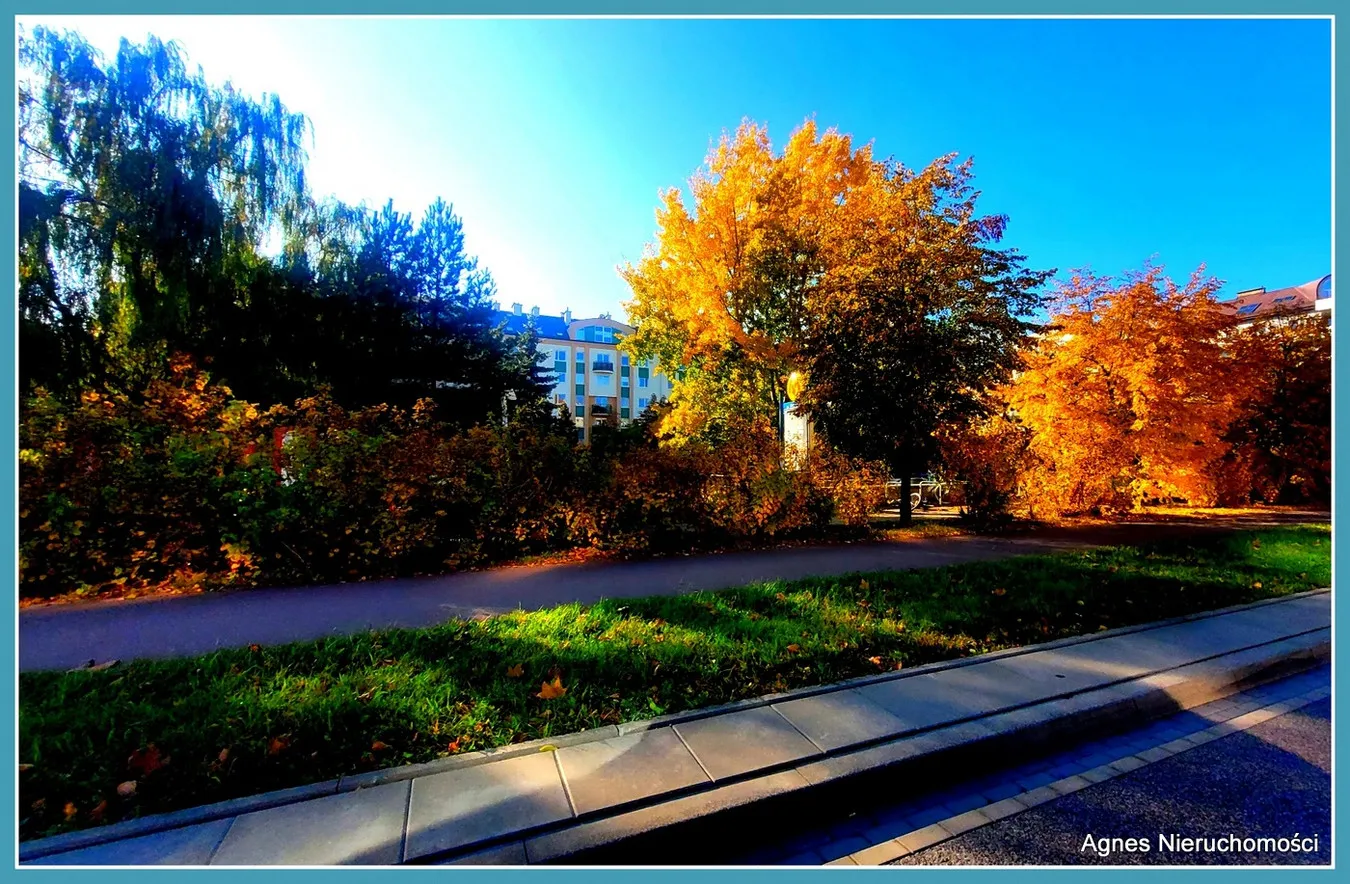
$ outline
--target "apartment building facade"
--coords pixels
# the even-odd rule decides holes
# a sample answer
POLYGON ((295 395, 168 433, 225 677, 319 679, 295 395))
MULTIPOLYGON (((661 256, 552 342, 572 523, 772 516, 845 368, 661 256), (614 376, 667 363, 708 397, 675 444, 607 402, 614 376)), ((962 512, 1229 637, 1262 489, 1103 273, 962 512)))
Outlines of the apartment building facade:
POLYGON ((540 314, 537 307, 526 312, 518 302, 508 311, 499 311, 508 333, 522 333, 532 323, 539 337, 537 347, 541 354, 541 363, 553 377, 552 400, 557 406, 566 406, 576 426, 579 441, 589 441, 593 426, 613 421, 625 425, 642 414, 655 402, 670 398, 671 382, 654 360, 632 360, 628 354, 619 352, 616 346, 636 329, 605 315, 593 318, 574 318, 569 310, 558 316, 540 314))

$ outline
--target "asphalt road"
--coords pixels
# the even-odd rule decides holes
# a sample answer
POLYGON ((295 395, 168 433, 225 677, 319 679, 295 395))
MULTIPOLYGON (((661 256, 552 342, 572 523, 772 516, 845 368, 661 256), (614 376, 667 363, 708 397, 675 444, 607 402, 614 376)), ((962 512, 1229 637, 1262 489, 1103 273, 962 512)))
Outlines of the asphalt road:
POLYGON ((1252 865, 1329 864, 1331 860, 1331 776, 1330 700, 1324 700, 1207 744, 978 829, 895 862, 905 866, 999 865, 1252 865), (1180 838, 1215 839, 1226 836, 1316 839, 1316 851, 1288 853, 1215 849, 1185 850, 1180 838), (1148 841, 1147 852, 1123 843, 1101 845, 1101 839, 1148 841), (1162 837, 1174 835, 1171 846, 1162 837), (1085 846, 1090 835, 1094 847, 1085 846))
MULTIPOLYGON (((886 569, 913 569, 1067 549, 1144 541, 1187 531, 1222 530, 1271 523, 1242 517, 1219 522, 1138 523, 1077 529, 1057 529, 1014 538, 953 537, 782 549, 629 562, 520 566, 434 577, 294 588, 241 590, 233 592, 28 608, 19 613, 19 670, 70 669, 94 661, 191 656, 223 648, 286 643, 385 628, 430 626, 450 619, 488 616, 518 609, 533 610, 563 603, 719 589, 753 582, 886 569)), ((1325 516, 1283 516, 1279 521, 1314 521, 1325 516)))

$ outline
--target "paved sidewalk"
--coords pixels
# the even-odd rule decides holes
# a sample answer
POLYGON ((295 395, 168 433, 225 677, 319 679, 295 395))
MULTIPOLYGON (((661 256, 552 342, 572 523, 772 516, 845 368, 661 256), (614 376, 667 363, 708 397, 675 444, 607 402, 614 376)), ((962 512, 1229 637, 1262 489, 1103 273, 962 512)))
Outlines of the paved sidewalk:
POLYGON ((1065 865, 1328 866, 1332 861, 1330 746, 1331 717, 1329 688, 1324 687, 1222 723, 1216 729, 1191 735, 1193 741, 1236 727, 1231 733, 1150 762, 1109 780, 1059 796, 1028 810, 899 859, 896 865, 1065 865), (1267 715, 1274 716, 1247 728, 1246 723, 1267 715), (1121 849, 1128 838, 1136 838, 1136 847, 1121 849))
POLYGON ((1306 666, 1329 653, 1330 593, 1317 592, 1237 609, 949 663, 555 739, 550 746, 519 746, 366 775, 21 845, 21 858, 75 864, 251 865, 430 862, 457 858, 468 862, 517 864, 555 862, 740 807, 794 796, 801 797, 883 771, 943 769, 935 761, 975 752, 994 759, 1083 730, 1187 708, 1232 692, 1241 680, 1291 662, 1306 666))
MULTIPOLYGON (((1329 850, 1329 757, 1310 758, 1306 748, 1281 738, 1289 729, 1279 721, 1284 715, 1308 728, 1329 712, 1330 666, 1323 666, 1110 735, 1082 743, 917 796, 887 800, 887 794, 865 793, 835 816, 802 821, 789 829, 763 835, 744 849, 715 859, 718 864, 751 865, 1001 864, 1106 863, 1157 861, 1160 857, 1084 855, 1084 834, 1150 838, 1156 846, 1158 832, 1218 833, 1264 831, 1321 833, 1320 852, 1302 860, 1326 863, 1329 850), (1101 783, 1129 794, 1099 794, 1085 785, 1101 783), (1184 770, 1162 764, 1173 757, 1187 764, 1184 770), (1269 819, 1272 807, 1283 812, 1283 819, 1269 819), (1234 734, 1251 735, 1234 744, 1234 734), (1189 752, 1206 745, 1209 753, 1189 752), (1305 788, 1312 779, 1317 795, 1305 788), (1022 814, 1035 806, 1038 814, 1022 814)), ((1215 857, 1172 857, 1169 862, 1214 862, 1215 857)), ((1297 862, 1301 857, 1283 857, 1276 862, 1297 862)))
MULTIPOLYGON (((888 569, 913 569, 1104 545, 1138 543, 1188 532, 1220 531, 1273 524, 1271 520, 1237 517, 1220 522, 1143 523, 1046 530, 1033 536, 1005 538, 957 537, 782 549, 629 562, 508 567, 434 577, 296 588, 262 589, 202 595, 29 608, 19 613, 19 671, 75 668, 88 662, 196 655, 230 647, 279 644, 386 628, 431 626, 452 619, 544 608, 567 602, 594 602, 604 598, 681 594, 698 590, 713 590, 755 582, 888 569)), ((1274 521, 1317 521, 1320 514, 1278 515, 1274 521)))

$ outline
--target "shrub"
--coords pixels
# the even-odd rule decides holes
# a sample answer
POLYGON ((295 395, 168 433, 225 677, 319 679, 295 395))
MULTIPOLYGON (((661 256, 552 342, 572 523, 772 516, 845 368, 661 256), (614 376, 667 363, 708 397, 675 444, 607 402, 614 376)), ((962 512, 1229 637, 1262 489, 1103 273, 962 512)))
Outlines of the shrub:
POLYGON ((39 390, 27 401, 20 425, 20 579, 22 596, 49 596, 74 590, 88 592, 113 586, 133 589, 146 586, 203 581, 222 584, 252 580, 254 565, 248 552, 230 541, 240 533, 232 501, 267 483, 272 473, 264 458, 249 455, 248 445, 258 414, 249 404, 230 401, 228 388, 212 385, 179 360, 168 379, 153 381, 141 397, 89 391, 70 403, 39 390))
POLYGON ((979 529, 993 529, 1006 525, 1012 518, 1011 510, 1023 478, 1027 455, 1027 432, 1002 414, 946 428, 939 434, 943 466, 962 483, 959 500, 963 520, 979 529))
POLYGON ((654 415, 627 428, 596 428, 592 444, 576 448, 570 420, 542 402, 525 403, 505 422, 452 431, 425 401, 409 409, 380 405, 351 411, 324 393, 261 412, 180 359, 170 377, 151 383, 141 395, 89 392, 73 403, 40 392, 26 401, 21 428, 21 594, 26 597, 177 587, 317 583, 440 572, 579 545, 637 554, 734 545, 813 531, 827 524, 840 499, 854 520, 870 504, 850 461, 834 459, 828 469, 796 471, 783 467, 773 432, 749 426, 720 446, 693 441, 675 445, 656 436, 654 415))
POLYGON ((809 451, 805 466, 814 489, 830 501, 834 517, 849 526, 859 527, 868 525, 872 514, 886 501, 889 472, 885 465, 845 456, 817 440, 809 451))

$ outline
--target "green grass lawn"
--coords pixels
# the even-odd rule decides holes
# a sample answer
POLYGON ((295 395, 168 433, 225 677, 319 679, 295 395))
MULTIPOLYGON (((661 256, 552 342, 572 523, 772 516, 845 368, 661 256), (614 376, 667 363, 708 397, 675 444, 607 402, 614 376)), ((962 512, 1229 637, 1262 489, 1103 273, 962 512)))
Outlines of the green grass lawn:
POLYGON ((1181 540, 1167 544, 967 564, 937 569, 771 583, 685 596, 608 601, 443 625, 159 662, 140 662, 99 672, 27 673, 19 676, 20 835, 26 838, 412 762, 864 675, 1175 616, 1330 585, 1330 532, 1327 526, 1305 526, 1181 540), (566 693, 548 700, 539 696, 555 678, 566 693))

